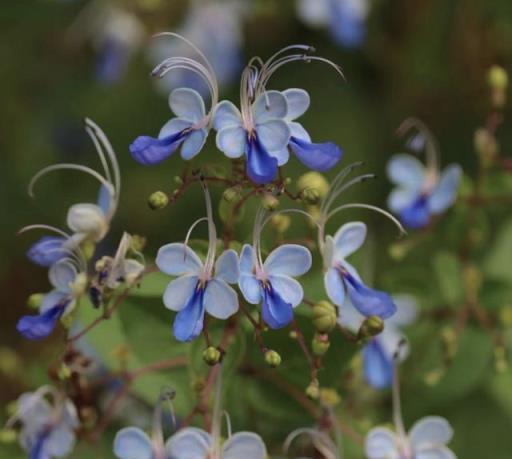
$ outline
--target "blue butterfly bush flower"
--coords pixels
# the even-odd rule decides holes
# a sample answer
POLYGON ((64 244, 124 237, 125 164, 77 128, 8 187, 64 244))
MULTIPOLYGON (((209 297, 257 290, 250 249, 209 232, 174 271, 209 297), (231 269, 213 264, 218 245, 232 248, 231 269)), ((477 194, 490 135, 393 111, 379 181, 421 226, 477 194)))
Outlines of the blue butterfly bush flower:
POLYGON ((211 102, 210 109, 207 114, 204 101, 198 92, 190 88, 183 87, 173 90, 169 97, 169 105, 176 117, 168 121, 162 128, 157 138, 144 135, 136 138, 129 148, 132 156, 136 161, 144 165, 153 165, 165 160, 180 148, 182 159, 191 160, 200 152, 206 141, 210 127, 213 112, 217 104, 218 98, 218 85, 212 66, 201 51, 185 38, 173 33, 167 33, 162 36, 170 36, 181 40, 197 53, 199 60, 193 60, 187 57, 170 57, 159 64, 153 71, 153 75, 162 78, 172 70, 181 69, 186 69, 192 72, 203 80, 209 89, 211 102))
POLYGON ((253 245, 245 244, 242 250, 240 260, 240 270, 239 287, 245 299, 252 304, 261 304, 261 313, 263 321, 273 330, 287 326, 293 319, 293 309, 301 303, 303 298, 303 289, 299 282, 293 278, 303 275, 310 270, 312 262, 312 256, 308 249, 302 246, 294 244, 285 244, 272 251, 263 263, 260 246, 260 233, 265 223, 263 219, 265 213, 261 210, 256 217, 253 245))
MULTIPOLYGON (((404 341, 405 337, 400 328, 411 324, 416 320, 417 308, 415 299, 408 295, 395 295, 391 298, 397 307, 396 313, 384 321, 385 327, 382 332, 368 342, 362 350, 364 378, 374 388, 381 389, 392 386, 394 359, 398 358, 402 362, 409 353, 408 344, 404 341), (398 351, 398 356, 394 356, 398 351)), ((339 309, 338 323, 356 334, 365 319, 347 300, 339 309)))
POLYGON ((420 131, 409 144, 414 149, 424 149, 427 159, 426 167, 416 157, 406 154, 397 154, 392 157, 387 166, 387 176, 397 186, 388 197, 388 206, 393 213, 397 215, 406 227, 414 229, 425 228, 431 221, 433 216, 443 213, 455 202, 459 185, 462 177, 462 170, 458 164, 450 164, 441 172, 438 166, 438 156, 436 144, 427 128, 418 120, 413 119, 405 121, 400 130, 405 131, 413 127, 420 131))
POLYGON ((44 387, 35 392, 28 392, 21 395, 17 402, 17 410, 14 416, 8 421, 8 425, 13 425, 18 421, 21 425, 19 440, 22 448, 26 450, 30 459, 48 459, 65 457, 71 453, 75 444, 75 431, 79 426, 79 422, 76 409, 72 402, 54 389, 44 387), (53 396, 53 403, 49 402, 45 397, 49 393, 53 396))
POLYGON ((238 257, 235 251, 231 249, 225 251, 216 259, 216 248, 217 238, 209 192, 204 185, 209 233, 209 244, 207 256, 204 263, 200 258, 186 243, 172 243, 165 245, 159 249, 156 260, 157 266, 163 273, 178 277, 169 283, 164 293, 163 300, 166 307, 177 312, 173 325, 174 337, 180 341, 192 341, 202 332, 205 312, 219 319, 226 319, 237 312, 239 307, 238 297, 234 289, 227 284, 236 284, 239 274, 238 257))
POLYGON ((325 170, 333 166, 342 155, 333 144, 312 144, 306 131, 299 124, 292 121, 306 111, 309 104, 309 98, 305 92, 298 90, 291 90, 286 93, 266 89, 266 85, 273 74, 282 66, 293 61, 309 62, 314 60, 326 63, 334 68, 342 75, 340 68, 326 59, 309 55, 313 48, 303 45, 294 45, 282 49, 264 63, 258 58, 252 59, 242 73, 240 92, 240 110, 231 101, 221 101, 214 112, 213 128, 217 130, 216 145, 228 158, 239 158, 245 155, 247 176, 256 183, 261 184, 270 182, 276 178, 278 167, 287 163, 289 156, 288 145, 307 167, 325 170), (330 157, 329 162, 325 162, 325 155, 330 157), (293 51, 301 54, 289 54, 293 51))
POLYGON ((314 27, 327 27, 335 41, 339 44, 350 49, 358 48, 364 43, 367 33, 366 21, 369 13, 370 5, 369 0, 297 0, 297 12, 302 21, 307 24, 314 27))

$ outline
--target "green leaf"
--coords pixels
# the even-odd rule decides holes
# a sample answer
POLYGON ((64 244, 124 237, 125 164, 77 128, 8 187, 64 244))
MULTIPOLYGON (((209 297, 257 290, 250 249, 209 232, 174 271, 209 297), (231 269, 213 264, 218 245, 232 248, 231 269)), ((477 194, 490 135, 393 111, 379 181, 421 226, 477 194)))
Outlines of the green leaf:
POLYGON ((455 304, 464 298, 464 288, 461 268, 460 263, 454 254, 442 251, 435 254, 433 260, 433 265, 436 275, 442 299, 449 304, 455 304))
POLYGON ((512 269, 510 269, 512 257, 512 219, 508 219, 501 227, 495 239, 495 241, 484 262, 484 270, 488 275, 497 279, 512 281, 512 269))

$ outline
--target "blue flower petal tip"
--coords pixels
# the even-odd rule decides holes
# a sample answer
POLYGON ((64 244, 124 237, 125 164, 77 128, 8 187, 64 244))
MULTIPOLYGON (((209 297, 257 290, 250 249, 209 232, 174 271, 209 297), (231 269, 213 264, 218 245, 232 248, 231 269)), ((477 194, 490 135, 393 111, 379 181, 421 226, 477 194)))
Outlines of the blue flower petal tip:
POLYGON ((396 312, 397 308, 390 295, 381 291, 372 289, 357 280, 349 274, 345 275, 348 294, 352 303, 360 313, 366 316, 376 315, 382 319, 386 319, 392 316, 396 312))
POLYGON ((129 147, 131 155, 138 163, 145 165, 154 165, 168 158, 181 144, 186 139, 187 134, 182 131, 177 133, 160 139, 158 139, 148 136, 143 136, 137 137, 133 143, 129 147))
POLYGON ((291 137, 289 146, 302 164, 311 169, 322 172, 327 171, 336 165, 342 157, 343 153, 341 149, 335 144, 331 142, 319 143, 313 143, 302 140, 295 137, 291 137))
POLYGON ((34 263, 43 267, 49 267, 65 256, 66 254, 62 247, 66 239, 62 237, 44 236, 30 247, 27 253, 27 257, 34 263))
POLYGON ((51 334, 55 327, 57 322, 64 312, 65 307, 62 305, 57 305, 49 309, 45 312, 39 315, 28 315, 24 316, 18 321, 17 330, 26 338, 32 340, 39 340, 45 338, 51 334))

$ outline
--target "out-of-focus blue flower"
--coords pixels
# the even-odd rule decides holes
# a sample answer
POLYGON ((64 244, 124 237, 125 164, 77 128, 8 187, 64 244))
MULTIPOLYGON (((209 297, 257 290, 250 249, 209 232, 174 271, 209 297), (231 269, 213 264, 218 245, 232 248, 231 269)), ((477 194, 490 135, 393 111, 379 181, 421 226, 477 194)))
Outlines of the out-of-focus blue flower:
POLYGON ((356 308, 359 313, 366 317, 374 315, 385 319, 396 313, 396 306, 391 298, 387 293, 369 288, 364 284, 356 270, 346 259, 361 247, 366 237, 366 225, 361 222, 350 222, 342 226, 333 237, 326 236, 322 251, 326 272, 324 278, 324 282, 327 294, 331 301, 339 307, 343 307, 347 295, 352 305, 356 308))
POLYGON ((450 165, 441 173, 433 167, 426 167, 415 157, 405 154, 399 154, 392 157, 387 166, 387 173, 390 180, 397 186, 388 197, 388 208, 397 215, 406 227, 417 229, 425 227, 430 223, 432 216, 441 214, 453 204, 456 198, 458 188, 462 175, 462 171, 459 165, 454 164, 450 165))
POLYGON ((55 263, 66 256, 66 253, 63 249, 63 245, 66 240, 64 237, 50 236, 44 236, 31 246, 27 253, 27 257, 34 263, 43 267, 48 267, 55 263))
POLYGON ((369 11, 369 0, 297 0, 297 8, 298 14, 302 21, 309 25, 316 27, 328 27, 331 34, 337 43, 347 48, 357 48, 361 46, 366 38, 366 21, 369 11))
POLYGON ((290 139, 287 147, 275 155, 278 159, 279 166, 285 164, 288 160, 289 155, 288 148, 295 154, 299 161, 307 167, 311 169, 324 172, 335 166, 342 157, 342 151, 336 144, 331 142, 317 143, 312 143, 310 136, 301 124, 295 121, 306 112, 310 104, 310 99, 309 95, 305 90, 293 88, 282 92, 286 99, 288 109, 285 119, 290 129, 290 139))
POLYGON ((83 294, 85 288, 86 278, 84 274, 77 271, 77 268, 69 258, 65 258, 52 265, 49 270, 49 279, 54 289, 45 295, 40 307, 40 313, 37 315, 28 315, 24 316, 18 321, 17 329, 26 339, 36 340, 44 338, 51 334, 60 318, 72 311, 79 296, 83 294))
POLYGON ((206 114, 203 98, 195 90, 188 88, 177 88, 169 95, 169 103, 171 110, 178 116, 168 121, 162 128, 157 138, 146 136, 137 137, 129 147, 132 157, 138 162, 144 165, 151 165, 156 164, 166 159, 180 147, 182 159, 190 160, 200 152, 207 138, 209 120, 206 114))
POLYGON ((75 407, 70 400, 60 398, 55 400, 52 406, 43 395, 48 391, 43 388, 38 391, 25 393, 20 396, 17 402, 17 412, 11 420, 14 424, 18 420, 22 425, 19 437, 21 446, 28 452, 30 459, 47 459, 64 457, 69 455, 73 449, 75 442, 75 429, 79 427, 79 422, 75 407))
POLYGON ((456 459, 455 454, 446 446, 450 441, 453 435, 453 430, 447 420, 438 416, 429 416, 421 419, 414 424, 407 434, 403 430, 403 426, 398 426, 396 432, 384 427, 377 427, 369 431, 365 440, 365 451, 367 459, 401 458, 408 459, 428 459, 432 458, 441 459, 456 459))
POLYGON ((218 148, 229 158, 238 158, 245 154, 247 165, 247 175, 256 183, 268 183, 276 177, 278 166, 278 156, 286 147, 290 138, 290 129, 284 119, 288 110, 286 99, 283 94, 277 91, 266 91, 258 96, 254 103, 243 107, 241 113, 233 103, 226 101, 219 103, 215 112, 213 125, 217 132, 216 143, 218 148))
MULTIPOLYGON (((400 362, 407 357, 409 350, 401 328, 414 322, 416 318, 417 306, 414 298, 408 295, 394 295, 393 300, 397 308, 396 313, 384 321, 385 327, 383 331, 369 342, 363 349, 363 370, 366 381, 375 388, 379 389, 391 386, 393 379, 393 368, 395 364, 394 359, 398 358, 400 362)), ((365 319, 347 300, 343 306, 339 307, 339 316, 338 323, 356 334, 365 319)))
POLYGON ((263 263, 260 256, 251 245, 245 244, 242 250, 240 261, 240 271, 239 286, 246 300, 252 304, 261 304, 261 312, 264 322, 271 328, 276 329, 284 327, 293 320, 293 309, 301 303, 303 298, 303 289, 299 282, 293 278, 304 274, 310 269, 312 261, 311 253, 305 247, 294 244, 285 244, 272 251, 263 263))

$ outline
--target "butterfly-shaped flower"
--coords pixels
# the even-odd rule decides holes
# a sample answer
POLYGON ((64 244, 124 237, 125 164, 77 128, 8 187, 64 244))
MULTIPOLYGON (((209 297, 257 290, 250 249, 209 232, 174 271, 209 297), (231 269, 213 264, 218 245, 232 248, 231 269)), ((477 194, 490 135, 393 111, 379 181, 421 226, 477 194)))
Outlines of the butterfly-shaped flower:
POLYGON ((407 434, 394 432, 388 428, 380 427, 375 428, 369 431, 366 437, 365 444, 365 450, 367 459, 456 459, 455 455, 447 446, 453 435, 453 431, 447 420, 441 417, 435 416, 428 416, 416 422, 407 434))
POLYGON ((342 156, 342 151, 336 144, 331 142, 317 143, 312 143, 310 135, 301 124, 295 121, 306 112, 310 104, 310 98, 308 93, 302 89, 292 88, 282 92, 286 99, 288 108, 285 120, 288 124, 291 133, 288 146, 277 154, 278 162, 280 166, 286 163, 289 158, 289 150, 291 150, 302 164, 311 169, 319 171, 327 171, 336 165, 342 156))
POLYGON ((348 297, 351 303, 359 313, 366 317, 374 315, 386 319, 395 313, 396 307, 392 299, 387 293, 372 289, 365 285, 356 270, 346 259, 360 248, 365 240, 367 231, 364 222, 350 222, 342 226, 333 237, 326 236, 322 252, 326 271, 324 277, 324 282, 327 294, 331 301, 339 307, 343 307, 348 297))
POLYGON ((264 218, 264 212, 260 211, 256 218, 253 241, 253 245, 246 244, 243 248, 240 259, 240 270, 239 287, 246 300, 252 304, 261 304, 261 312, 263 321, 271 328, 276 329, 284 327, 293 320, 293 309, 301 303, 303 298, 303 289, 299 282, 293 278, 303 275, 311 268, 312 260, 311 253, 305 247, 294 244, 285 244, 272 251, 263 262, 260 250, 260 234, 265 223, 264 218))
POLYGON ((170 243, 160 248, 157 255, 156 264, 163 273, 173 276, 180 276, 169 283, 164 293, 163 300, 166 307, 177 312, 173 327, 175 338, 180 341, 192 341, 202 332, 205 312, 219 319, 226 319, 237 312, 239 306, 238 297, 234 289, 227 284, 235 284, 239 278, 238 257, 235 251, 231 249, 225 251, 215 260, 217 238, 209 192, 204 185, 209 233, 209 243, 208 252, 204 263, 194 251, 185 243, 170 243))
POLYGON ((299 17, 307 24, 316 27, 320 27, 327 26, 334 39, 341 45, 348 48, 357 48, 362 45, 366 37, 366 21, 369 11, 370 4, 368 0, 297 0, 297 8, 299 17))
POLYGON ((54 288, 49 293, 45 295, 40 306, 38 315, 28 315, 24 316, 18 321, 17 329, 26 339, 36 340, 44 338, 51 334, 55 327, 59 319, 68 314, 74 309, 76 302, 85 291, 87 280, 85 273, 78 270, 76 265, 71 258, 65 258, 58 261, 49 268, 49 278, 50 282, 54 288))
MULTIPOLYGON (((385 388, 391 386, 393 378, 393 368, 395 357, 402 361, 407 357, 409 351, 401 328, 414 322, 416 318, 417 306, 414 298, 408 295, 394 295, 392 299, 397 308, 396 313, 384 321, 385 327, 383 331, 363 347, 363 369, 365 378, 370 385, 378 389, 385 388), (395 356, 398 348, 399 355, 395 356)), ((339 309, 339 316, 338 323, 356 334, 365 319, 347 300, 339 309)))
POLYGON ((152 165, 163 161, 180 148, 182 158, 189 161, 198 154, 205 144, 210 127, 212 115, 218 100, 218 84, 212 66, 201 51, 188 40, 174 33, 168 33, 162 35, 177 38, 190 47, 198 56, 198 60, 180 56, 170 57, 159 64, 153 71, 153 75, 163 78, 170 70, 183 69, 189 70, 202 79, 206 84, 210 92, 210 110, 206 112, 204 100, 198 92, 190 88, 182 87, 171 92, 169 98, 169 104, 172 111, 176 116, 168 121, 162 128, 157 138, 146 136, 138 136, 128 149, 135 160, 144 165, 152 165))
POLYGON ((50 459, 68 456, 74 448, 75 440, 75 429, 79 427, 79 422, 75 407, 70 400, 44 386, 37 391, 22 394, 17 401, 17 411, 7 424, 21 423, 19 438, 20 444, 28 453, 30 459, 50 459), (55 397, 52 404, 44 396, 49 392, 55 397))

